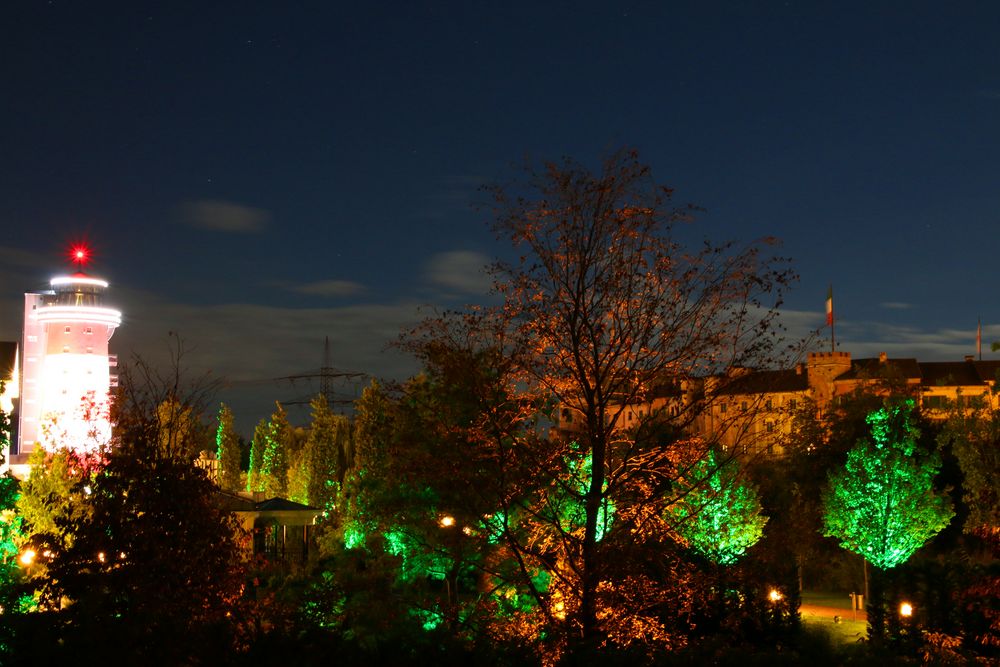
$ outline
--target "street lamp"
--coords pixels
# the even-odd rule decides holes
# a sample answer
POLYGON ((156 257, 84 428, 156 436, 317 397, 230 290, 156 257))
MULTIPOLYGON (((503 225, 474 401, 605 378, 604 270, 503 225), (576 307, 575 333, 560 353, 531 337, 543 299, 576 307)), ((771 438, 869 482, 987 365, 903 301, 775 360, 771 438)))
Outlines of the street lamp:
POLYGON ((780 601, 783 597, 780 591, 772 587, 768 594, 768 599, 773 603, 780 601))
POLYGON ((913 609, 912 605, 908 602, 902 602, 899 608, 899 612, 901 617, 908 618, 913 615, 913 609))

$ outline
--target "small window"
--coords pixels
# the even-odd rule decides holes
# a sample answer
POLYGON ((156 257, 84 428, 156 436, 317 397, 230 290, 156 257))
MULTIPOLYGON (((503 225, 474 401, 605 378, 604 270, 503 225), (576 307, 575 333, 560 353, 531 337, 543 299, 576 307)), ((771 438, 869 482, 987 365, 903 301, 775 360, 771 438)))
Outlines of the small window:
POLYGON ((797 408, 797 399, 789 399, 788 404, 789 409, 793 410, 797 408))
POLYGON ((942 410, 947 408, 948 400, 946 397, 938 395, 923 396, 923 404, 925 408, 937 410, 942 410))
POLYGON ((93 349, 92 347, 88 347, 87 346, 86 351, 88 354, 92 354, 93 353, 93 349))
POLYGON ((64 346, 63 348, 63 352, 66 353, 70 352, 70 347, 68 346, 64 346))
POLYGON ((565 408, 562 411, 562 419, 567 423, 572 423, 573 419, 572 418, 572 413, 569 409, 565 408))
POLYGON ((765 423, 765 429, 767 433, 773 433, 775 429, 775 425, 774 422, 768 421, 766 422, 765 423))
POLYGON ((69 326, 65 326, 64 331, 65 334, 67 334, 71 333, 71 327, 69 326))
POLYGON ((725 414, 727 411, 727 404, 723 402, 720 406, 720 413, 725 414))
POLYGON ((768 398, 765 403, 765 407, 769 410, 772 409, 773 405, 772 399, 768 398))
POLYGON ((27 337, 27 341, 33 343, 38 341, 38 337, 35 335, 28 335, 27 337))
POLYGON ((747 401, 742 401, 741 404, 741 411, 745 411, 744 412, 748 409, 748 405, 747 401))
POLYGON ((86 327, 84 331, 85 334, 87 335, 91 335, 93 332, 92 327, 86 327))

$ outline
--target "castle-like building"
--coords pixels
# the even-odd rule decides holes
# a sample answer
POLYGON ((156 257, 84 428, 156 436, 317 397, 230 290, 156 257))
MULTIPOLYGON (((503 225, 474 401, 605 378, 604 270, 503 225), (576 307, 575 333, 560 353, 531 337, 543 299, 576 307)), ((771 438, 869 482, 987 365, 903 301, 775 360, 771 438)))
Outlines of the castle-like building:
MULTIPOLYGON (((791 433, 795 417, 801 409, 815 410, 820 414, 834 408, 845 398, 859 391, 868 391, 878 394, 903 394, 913 398, 930 419, 945 419, 953 408, 985 407, 1000 410, 1000 388, 997 384, 1000 362, 976 360, 971 356, 957 362, 922 362, 912 358, 890 358, 884 353, 875 358, 853 359, 848 351, 809 353, 805 361, 787 369, 770 370, 732 369, 725 375, 679 381, 664 380, 642 403, 613 406, 609 418, 622 428, 630 428, 651 417, 681 424, 684 428, 739 454, 751 456, 782 456, 782 444, 791 433)), ((581 427, 579 416, 570 408, 560 410, 559 428, 569 434, 581 427)))

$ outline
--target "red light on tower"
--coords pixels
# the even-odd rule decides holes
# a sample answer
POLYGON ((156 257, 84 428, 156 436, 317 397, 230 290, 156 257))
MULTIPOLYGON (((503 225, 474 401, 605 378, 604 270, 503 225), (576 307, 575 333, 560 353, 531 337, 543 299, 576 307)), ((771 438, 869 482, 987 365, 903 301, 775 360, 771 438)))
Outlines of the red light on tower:
POLYGON ((78 270, 82 271, 83 265, 90 260, 90 253, 87 247, 83 245, 74 245, 70 251, 70 258, 77 266, 78 270))

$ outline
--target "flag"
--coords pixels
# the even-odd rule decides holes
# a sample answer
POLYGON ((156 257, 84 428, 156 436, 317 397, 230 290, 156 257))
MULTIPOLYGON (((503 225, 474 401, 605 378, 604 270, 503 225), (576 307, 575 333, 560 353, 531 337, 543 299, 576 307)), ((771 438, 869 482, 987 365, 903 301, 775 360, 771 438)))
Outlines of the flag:
POLYGON ((832 326, 834 321, 833 310, 833 300, 832 285, 828 288, 828 293, 826 303, 826 322, 828 326, 832 326))

